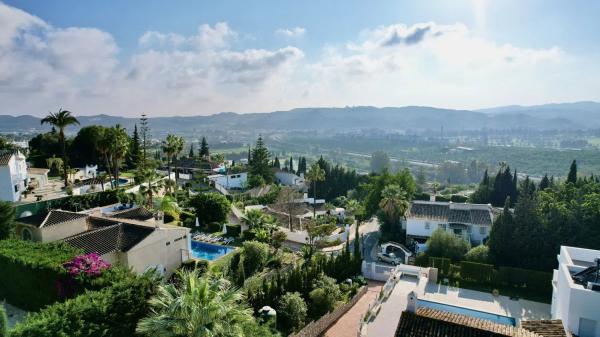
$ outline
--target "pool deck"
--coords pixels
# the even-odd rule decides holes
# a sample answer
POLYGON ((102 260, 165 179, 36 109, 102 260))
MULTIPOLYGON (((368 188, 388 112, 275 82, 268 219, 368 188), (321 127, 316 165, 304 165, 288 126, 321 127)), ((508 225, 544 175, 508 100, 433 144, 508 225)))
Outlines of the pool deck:
POLYGON ((402 312, 406 309, 408 293, 414 290, 420 299, 447 304, 516 318, 518 326, 520 320, 551 319, 550 304, 536 302, 525 300, 512 300, 505 296, 495 297, 491 294, 477 291, 447 286, 429 282, 425 278, 417 282, 417 278, 404 276, 397 284, 388 299, 383 304, 376 318, 368 324, 368 337, 393 337, 402 312))

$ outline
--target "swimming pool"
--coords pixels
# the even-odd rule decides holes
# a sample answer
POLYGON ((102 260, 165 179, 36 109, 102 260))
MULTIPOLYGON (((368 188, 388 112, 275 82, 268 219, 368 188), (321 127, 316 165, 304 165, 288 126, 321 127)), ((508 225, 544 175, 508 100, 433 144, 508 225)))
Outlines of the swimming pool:
POLYGON ((203 259, 212 261, 220 257, 229 253, 235 249, 235 248, 227 246, 215 245, 197 241, 192 240, 191 244, 192 252, 192 257, 199 259, 203 259))
POLYGON ((465 315, 495 322, 496 323, 513 326, 516 326, 516 321, 514 318, 506 316, 465 308, 455 306, 441 303, 418 299, 417 304, 418 307, 424 307, 442 311, 465 315))

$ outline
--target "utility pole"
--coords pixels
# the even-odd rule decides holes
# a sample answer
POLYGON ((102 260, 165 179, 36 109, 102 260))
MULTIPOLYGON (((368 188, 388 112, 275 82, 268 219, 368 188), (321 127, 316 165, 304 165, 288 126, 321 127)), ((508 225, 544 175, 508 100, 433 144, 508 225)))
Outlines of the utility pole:
POLYGON ((149 131, 148 122, 148 120, 146 114, 142 114, 141 117, 141 125, 142 143, 143 155, 142 168, 144 169, 146 168, 147 158, 147 139, 149 131))

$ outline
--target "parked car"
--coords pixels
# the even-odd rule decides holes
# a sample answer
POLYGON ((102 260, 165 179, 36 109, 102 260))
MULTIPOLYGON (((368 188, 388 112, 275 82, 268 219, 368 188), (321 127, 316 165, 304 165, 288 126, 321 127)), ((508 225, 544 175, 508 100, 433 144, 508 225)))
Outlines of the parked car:
POLYGON ((379 262, 380 261, 394 265, 397 265, 402 263, 402 260, 393 253, 383 253, 381 252, 377 254, 378 258, 379 262))

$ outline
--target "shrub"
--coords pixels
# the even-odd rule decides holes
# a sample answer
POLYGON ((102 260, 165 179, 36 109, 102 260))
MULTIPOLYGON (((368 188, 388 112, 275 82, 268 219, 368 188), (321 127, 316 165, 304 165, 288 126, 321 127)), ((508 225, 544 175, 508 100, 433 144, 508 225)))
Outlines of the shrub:
POLYGON ((13 240, 1 240, 0 245, 0 269, 2 273, 0 280, 0 298, 4 298, 10 303, 26 310, 37 310, 42 307, 55 302, 61 298, 60 287, 61 282, 66 276, 66 271, 61 265, 65 262, 71 260, 77 255, 81 253, 81 251, 65 243, 37 243, 29 241, 13 240))
POLYGON ((308 296, 311 300, 311 313, 312 317, 317 318, 329 312, 334 310, 337 304, 342 298, 342 294, 339 286, 333 278, 323 275, 321 275, 313 284, 313 289, 308 296))
POLYGON ((269 245, 260 242, 254 241, 247 241, 243 243, 243 251, 242 251, 245 275, 248 277, 261 268, 264 267, 268 259, 269 253, 269 245))
POLYGON ((547 292, 551 291, 551 287, 552 273, 531 270, 518 268, 506 267, 500 267, 498 271, 498 277, 497 281, 502 285, 513 287, 524 287, 543 292, 547 292))
POLYGON ((427 254, 430 256, 450 258, 453 261, 461 261, 464 255, 469 249, 469 243, 462 239, 442 229, 438 229, 433 232, 431 237, 427 241, 427 254))
POLYGON ((230 201, 224 196, 217 193, 205 193, 194 196, 190 201, 190 205, 195 208, 199 221, 203 224, 208 224, 214 222, 222 223, 226 221, 230 208, 230 201))
POLYGON ((207 260, 201 260, 194 259, 186 261, 182 264, 181 269, 189 271, 193 271, 196 270, 200 276, 204 274, 208 271, 209 263, 207 260))
POLYGON ((424 192, 420 193, 415 193, 413 200, 429 201, 430 199, 430 194, 426 193, 427 192, 424 192))
POLYGON ((493 272, 493 266, 488 264, 477 263, 473 262, 463 261, 460 265, 460 271, 461 279, 468 281, 480 283, 485 284, 490 284, 492 280, 493 272))
POLYGON ((289 292, 280 297, 278 305, 278 315, 277 323, 282 330, 286 332, 296 332, 303 327, 306 319, 308 309, 306 303, 298 292, 289 293, 289 292))
POLYGON ((0 201, 0 240, 7 239, 12 231, 14 223, 15 212, 15 208, 13 207, 12 203, 4 201, 0 201))
POLYGON ((463 203, 467 202, 468 198, 468 197, 461 195, 457 194, 453 194, 450 198, 450 201, 457 203, 463 203))
POLYGON ((489 262, 489 247, 485 245, 479 245, 469 250, 465 255, 465 259, 470 262, 485 263, 489 262))
POLYGON ((37 313, 30 314, 25 321, 18 324, 11 333, 11 337, 27 337, 31 336, 42 337, 69 336, 91 337, 100 336, 127 337, 135 335, 135 329, 138 321, 149 313, 148 299, 154 294, 157 281, 151 273, 140 276, 132 276, 125 278, 114 284, 99 291, 92 291, 61 303, 57 303, 44 309, 37 313))
POLYGON ((227 231, 227 235, 233 237, 239 237, 241 233, 241 226, 236 224, 232 224, 228 223, 226 226, 227 231))
POLYGON ((176 212, 172 210, 165 210, 164 213, 164 223, 168 223, 177 222, 179 221, 179 214, 176 212))
POLYGON ((8 337, 8 319, 3 305, 0 305, 0 337, 8 337))
POLYGON ((212 223, 207 223, 204 227, 206 231, 210 233, 221 232, 223 228, 223 226, 218 222, 210 222, 212 223))

